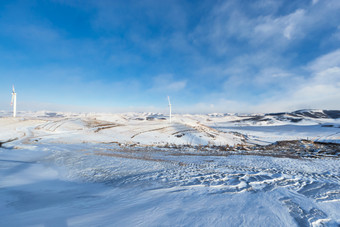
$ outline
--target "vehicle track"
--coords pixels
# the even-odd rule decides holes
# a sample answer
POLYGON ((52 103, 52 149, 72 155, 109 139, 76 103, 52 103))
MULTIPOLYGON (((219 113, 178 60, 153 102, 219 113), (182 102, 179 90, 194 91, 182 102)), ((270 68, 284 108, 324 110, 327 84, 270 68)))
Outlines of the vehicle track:
POLYGON ((133 138, 144 133, 152 132, 156 131, 160 131, 165 129, 170 128, 170 126, 166 126, 166 127, 157 128, 153 129, 140 132, 137 133, 131 136, 131 138, 133 138))
POLYGON ((49 121, 46 123, 40 125, 34 128, 37 130, 44 130, 52 132, 54 132, 60 127, 67 122, 68 119, 69 121, 69 118, 65 118, 65 119, 49 121))

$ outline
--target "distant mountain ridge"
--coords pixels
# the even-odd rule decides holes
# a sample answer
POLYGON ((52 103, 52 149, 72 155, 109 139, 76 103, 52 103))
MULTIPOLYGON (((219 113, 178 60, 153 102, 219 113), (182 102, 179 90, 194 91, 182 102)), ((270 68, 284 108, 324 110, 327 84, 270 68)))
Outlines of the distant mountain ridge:
POLYGON ((340 110, 296 110, 298 111, 295 111, 291 114, 296 114, 297 116, 301 116, 313 118, 328 118, 335 119, 340 118, 340 110))
POLYGON ((286 112, 272 113, 253 115, 249 117, 244 118, 246 119, 237 120, 237 122, 245 122, 249 121, 258 122, 272 122, 273 120, 282 121, 286 121, 290 122, 295 123, 299 122, 305 119, 336 119, 340 118, 340 110, 324 110, 306 109, 302 109, 304 110, 299 110, 291 112, 286 112))
POLYGON ((308 109, 304 109, 302 110, 298 110, 293 112, 271 113, 265 114, 265 116, 282 116, 286 115, 294 117, 299 117, 318 118, 326 118, 335 119, 340 118, 340 110, 320 110, 308 109))

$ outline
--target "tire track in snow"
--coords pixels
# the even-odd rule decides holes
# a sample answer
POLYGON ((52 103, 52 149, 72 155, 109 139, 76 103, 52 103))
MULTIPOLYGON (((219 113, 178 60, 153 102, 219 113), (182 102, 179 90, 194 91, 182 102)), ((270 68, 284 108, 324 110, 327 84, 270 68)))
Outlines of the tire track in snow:
POLYGON ((131 136, 131 139, 135 137, 144 133, 146 133, 150 132, 163 130, 170 127, 171 126, 168 126, 164 127, 153 129, 140 132, 135 134, 131 136))

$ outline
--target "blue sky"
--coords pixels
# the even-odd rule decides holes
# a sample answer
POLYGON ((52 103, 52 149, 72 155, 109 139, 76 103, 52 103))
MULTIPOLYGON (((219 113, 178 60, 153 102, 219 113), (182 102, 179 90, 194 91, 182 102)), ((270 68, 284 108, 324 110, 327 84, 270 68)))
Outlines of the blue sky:
POLYGON ((174 112, 184 113, 235 112, 266 112, 287 111, 307 108, 340 109, 340 0, 302 0, 298 1, 268 0, 247 1, 243 0, 214 1, 156 0, 74 1, 70 0, 24 1, 0 1, 0 109, 9 110, 12 83, 16 87, 18 98, 18 110, 88 111, 95 112, 109 111, 116 112, 134 111, 157 112, 166 111, 168 94, 172 98, 174 112))

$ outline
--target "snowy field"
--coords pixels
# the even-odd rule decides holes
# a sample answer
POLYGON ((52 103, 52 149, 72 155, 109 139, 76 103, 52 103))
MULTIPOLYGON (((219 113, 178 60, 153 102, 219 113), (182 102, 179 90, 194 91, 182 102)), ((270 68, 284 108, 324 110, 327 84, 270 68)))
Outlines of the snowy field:
POLYGON ((253 115, 220 114, 198 115, 175 115, 170 125, 166 115, 150 113, 105 114, 86 114, 35 112, 21 112, 14 120, 5 111, 0 113, 0 226, 340 226, 340 113, 335 111, 306 111, 290 113, 253 115))

